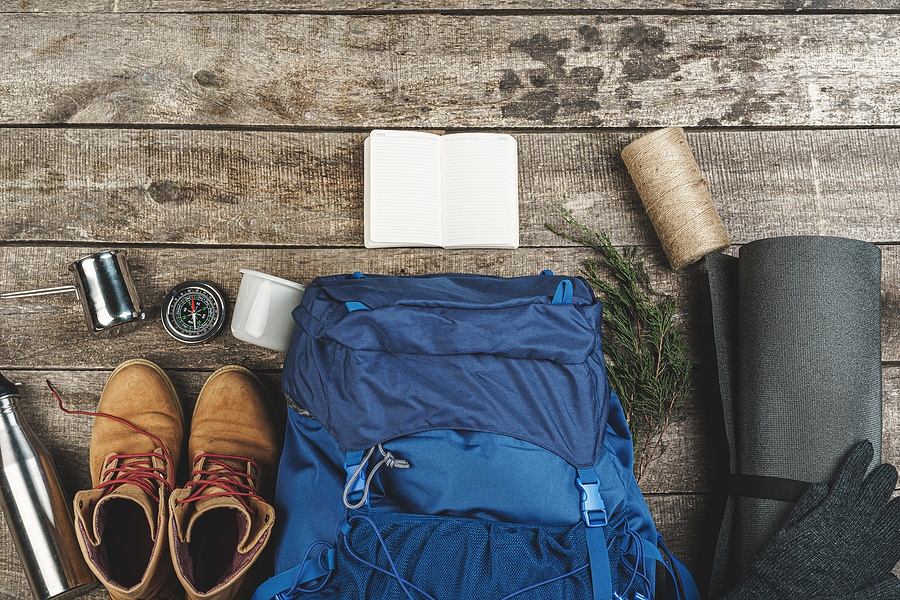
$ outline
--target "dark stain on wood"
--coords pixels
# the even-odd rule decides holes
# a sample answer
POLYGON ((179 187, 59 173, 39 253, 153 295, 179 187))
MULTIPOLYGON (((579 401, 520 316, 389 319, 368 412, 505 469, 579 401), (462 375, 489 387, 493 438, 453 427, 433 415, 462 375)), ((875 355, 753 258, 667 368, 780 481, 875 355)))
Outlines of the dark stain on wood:
POLYGON ((602 40, 599 30, 595 27, 590 25, 583 25, 578 28, 578 32, 583 44, 579 49, 583 52, 589 52, 601 46, 602 40))
POLYGON ((546 87, 551 80, 551 76, 549 71, 541 69, 533 71, 529 74, 529 80, 531 84, 535 87, 546 87))
POLYGON ((771 35, 749 34, 743 33, 735 37, 733 47, 740 49, 741 56, 757 61, 774 56, 779 53, 779 44, 783 43, 783 39, 771 35))
POLYGON ((553 90, 544 90, 542 91, 533 91, 525 93, 519 101, 509 103, 501 107, 502 117, 520 118, 540 121, 548 125, 554 122, 559 111, 558 93, 553 90))
POLYGON ((191 201, 193 194, 192 189, 188 187, 180 185, 170 180, 154 181, 147 185, 146 189, 149 196, 152 200, 160 204, 183 204, 191 201))
POLYGON ((571 47, 571 43, 568 38, 564 38, 553 40, 543 33, 533 34, 530 38, 521 39, 511 42, 510 49, 519 50, 524 52, 533 59, 544 64, 556 74, 563 74, 562 67, 566 61, 565 57, 560 54, 560 51, 571 47))
POLYGON ((206 88, 221 88, 225 86, 226 82, 224 78, 213 72, 208 70, 199 70, 192 75, 199 85, 206 88))
MULTIPOLYGON (((503 71, 498 85, 501 92, 513 100, 501 106, 502 116, 542 121, 545 124, 552 124, 559 116, 586 115, 599 110, 599 104, 595 99, 599 83, 604 77, 603 68, 591 66, 576 67, 567 72, 564 67, 567 58, 560 53, 572 46, 569 38, 552 39, 545 34, 539 33, 510 43, 510 49, 526 53, 529 57, 545 65, 543 68, 529 69, 519 73, 507 69, 503 71)), ((591 26, 582 26, 579 30, 579 35, 599 44, 599 32, 591 26)), ((599 124, 599 119, 594 118, 594 124, 599 124)))
POLYGON ((150 182, 145 189, 152 200, 159 204, 186 204, 203 201, 220 204, 237 205, 240 201, 239 196, 224 190, 219 187, 203 183, 193 183, 183 184, 168 180, 150 182))
POLYGON ((76 33, 70 33, 50 41, 44 46, 38 50, 38 54, 51 54, 61 52, 66 43, 76 37, 76 33))
POLYGON ((261 107, 276 115, 285 121, 292 121, 295 114, 294 108, 282 100, 277 94, 264 92, 259 95, 259 102, 261 107))
POLYGON ((91 103, 94 98, 108 92, 108 86, 98 82, 84 82, 70 87, 60 94, 43 116, 43 120, 51 122, 66 122, 91 103))
POLYGON ((699 42, 690 44, 689 48, 698 54, 696 55, 708 56, 718 54, 727 49, 729 45, 723 40, 706 40, 699 42))
POLYGON ((745 125, 754 124, 760 115, 767 114, 773 110, 772 106, 767 102, 754 94, 749 92, 745 92, 733 103, 729 109, 722 117, 724 122, 736 122, 745 125))
POLYGON ((522 84, 521 80, 515 72, 508 69, 504 71, 499 83, 499 88, 501 92, 511 93, 523 85, 522 84))
POLYGON ((309 81, 315 81, 315 77, 309 76, 300 70, 288 74, 283 80, 270 82, 258 92, 260 106, 278 116, 285 121, 291 122, 301 115, 315 103, 316 94, 314 90, 309 89, 309 81))
POLYGON ((29 169, 29 160, 27 156, 15 155, 6 155, 3 160, 0 160, 0 181, 9 182, 24 179, 29 169))
POLYGON ((67 188, 67 178, 65 174, 61 172, 52 170, 48 170, 36 178, 35 182, 39 191, 46 194, 52 195, 64 190, 67 188))
POLYGON ((666 58, 665 53, 670 44, 666 39, 665 31, 661 27, 655 26, 647 26, 643 22, 636 20, 634 24, 623 28, 620 33, 617 45, 617 49, 626 53, 627 58, 623 61, 623 74, 626 81, 631 82, 640 82, 656 79, 665 79, 680 69, 678 62, 675 58, 666 58))

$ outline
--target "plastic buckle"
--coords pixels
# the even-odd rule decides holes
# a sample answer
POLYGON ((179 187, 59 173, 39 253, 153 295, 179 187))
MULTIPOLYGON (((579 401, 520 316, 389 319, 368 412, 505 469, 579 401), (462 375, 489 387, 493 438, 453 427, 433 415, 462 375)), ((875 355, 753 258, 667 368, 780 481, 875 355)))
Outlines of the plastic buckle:
POLYGON ((607 525, 608 519, 606 508, 599 491, 599 482, 587 483, 583 483, 580 477, 575 480, 581 491, 581 511, 583 520, 587 527, 601 527, 607 525))
MULTIPOLYGON (((347 482, 351 483, 346 495, 346 499, 352 504, 356 504, 363 496, 365 492, 365 486, 366 480, 365 473, 368 460, 363 460, 364 452, 351 452, 346 455, 344 466, 347 476, 347 482), (355 479, 350 480, 356 475, 355 479)), ((368 497, 365 502, 368 504, 368 497)))
POLYGON ((325 548, 320 554, 318 559, 319 565, 324 571, 332 571, 336 568, 337 562, 337 558, 335 550, 332 548, 325 548))

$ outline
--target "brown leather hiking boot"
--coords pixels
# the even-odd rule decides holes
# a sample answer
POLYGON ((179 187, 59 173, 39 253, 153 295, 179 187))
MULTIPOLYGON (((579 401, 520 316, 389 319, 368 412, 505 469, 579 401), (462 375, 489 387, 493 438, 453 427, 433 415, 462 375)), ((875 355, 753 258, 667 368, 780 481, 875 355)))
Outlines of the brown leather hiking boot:
POLYGON ((170 498, 170 547, 177 574, 191 600, 207 599, 227 600, 248 598, 257 581, 249 573, 269 539, 274 521, 274 509, 263 499, 263 491, 273 487, 278 458, 278 445, 275 426, 261 383, 250 371, 238 366, 227 366, 213 373, 202 388, 194 410, 189 441, 189 452, 193 459, 193 468, 189 482, 181 489, 175 489, 170 498))
POLYGON ((160 367, 149 361, 136 359, 120 364, 110 376, 101 395, 93 428, 90 449, 90 465, 93 489, 77 493, 74 500, 75 522, 78 540, 87 563, 114 600, 169 600, 183 597, 183 593, 172 567, 167 540, 168 495, 173 487, 184 433, 182 408, 172 383, 160 367))

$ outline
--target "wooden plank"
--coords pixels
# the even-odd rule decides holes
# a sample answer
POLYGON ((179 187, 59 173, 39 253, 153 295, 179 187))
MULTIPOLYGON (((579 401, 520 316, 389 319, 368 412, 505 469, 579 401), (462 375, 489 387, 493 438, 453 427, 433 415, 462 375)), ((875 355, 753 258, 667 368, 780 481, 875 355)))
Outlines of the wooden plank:
MULTIPOLYGON (((366 133, 347 133, 89 129, 0 129, 0 240, 21 242, 140 243, 294 246, 362 246, 363 144, 366 133)), ((733 242, 742 243, 773 235, 841 235, 877 242, 900 242, 900 190, 892 183, 900 180, 900 130, 881 129, 849 130, 731 131, 695 131, 687 134, 733 242)), ((567 207, 583 222, 607 231, 616 244, 653 245, 658 243, 618 153, 640 133, 516 133, 520 155, 520 227, 523 246, 559 246, 562 240, 544 227, 546 222, 559 222, 559 207, 567 207)))
POLYGON ((891 15, 713 15, 709 16, 471 15, 313 15, 77 14, 11 14, 0 23, 0 47, 5 48, 0 76, 0 122, 11 124, 61 123, 198 124, 325 127, 627 127, 667 125, 867 126, 900 124, 900 81, 894 68, 900 48, 900 19, 891 15))
MULTIPOLYGON (((80 305, 71 294, 0 301, 0 323, 4 324, 0 344, 0 366, 39 366, 59 368, 91 368, 112 367, 123 358, 122 353, 135 349, 167 366, 173 348, 178 348, 179 368, 204 368, 212 356, 214 361, 238 362, 255 368, 278 369, 283 355, 235 340, 229 333, 218 336, 205 345, 181 347, 168 337, 159 321, 159 307, 167 290, 186 279, 204 279, 219 284, 233 304, 240 282, 239 268, 252 268, 306 284, 318 275, 359 271, 400 275, 445 272, 467 272, 507 276, 529 275, 547 267, 561 274, 575 274, 589 251, 575 247, 501 251, 445 251, 437 249, 231 249, 225 248, 129 248, 129 263, 148 315, 146 325, 120 338, 109 339, 92 336, 86 329, 80 305)), ((681 306, 681 318, 697 361, 708 365, 714 362, 707 278, 699 266, 676 274, 663 265, 664 258, 657 252, 644 254, 652 281, 660 292, 671 294, 681 306)), ((11 291, 68 284, 71 280, 65 265, 98 249, 94 247, 62 247, 0 246, 0 290, 11 291)), ((900 246, 883 247, 883 360, 900 362, 900 246)))
MULTIPOLYGON (((208 368, 210 364, 239 363, 254 368, 279 369, 284 355, 241 342, 226 332, 203 345, 183 346, 168 337, 159 321, 159 307, 166 291, 179 282, 189 279, 209 280, 221 286, 233 307, 240 281, 239 268, 247 267, 305 283, 320 275, 357 271, 396 274, 421 274, 439 272, 472 272, 501 275, 534 274, 544 268, 573 273, 587 251, 576 248, 549 249, 538 251, 446 251, 434 249, 337 250, 305 249, 131 248, 127 254, 132 273, 148 314, 147 323, 136 331, 111 339, 95 337, 87 331, 80 305, 71 294, 0 301, 0 318, 4 335, 0 337, 0 355, 3 365, 63 368, 95 368, 112 367, 124 358, 123 353, 137 352, 164 365, 179 368, 208 368)), ((13 290, 60 285, 72 281, 65 265, 97 248, 43 246, 39 247, 0 247, 0 290, 13 290)))
MULTIPOLYGON (((507 276, 534 274, 544 268, 575 276, 588 251, 577 247, 507 251, 446 251, 435 249, 340 250, 336 249, 267 249, 165 248, 129 248, 129 263, 148 315, 146 325, 119 338, 95 337, 87 331, 80 305, 72 294, 0 301, 0 323, 4 324, 0 342, 0 366, 38 366, 58 368, 98 368, 115 366, 123 357, 122 352, 137 351, 168 366, 173 348, 178 348, 178 364, 172 365, 181 368, 205 368, 212 362, 237 362, 254 368, 279 369, 283 355, 238 341, 226 332, 203 345, 180 346, 166 335, 159 320, 159 307, 167 290, 186 279, 205 279, 220 285, 233 305, 240 282, 239 268, 252 268, 306 284, 318 275, 357 271, 400 275, 442 272, 467 272, 507 276)), ((658 251, 645 255, 650 276, 659 291, 672 295, 682 308, 681 318, 697 361, 706 365, 714 362, 707 279, 700 266, 676 274, 662 264, 663 258, 658 251)), ((0 248, 0 290, 11 291, 67 284, 72 280, 65 265, 98 249, 94 247, 52 247, 9 246, 0 248)), ((883 360, 900 361, 900 247, 887 245, 883 251, 883 360)))
MULTIPOLYGON (((73 13, 78 12, 116 13, 141 12, 273 12, 422 11, 446 12, 476 10, 494 12, 509 10, 537 10, 544 12, 573 10, 586 11, 596 10, 617 12, 623 10, 622 3, 615 0, 447 0, 424 3, 410 0, 271 0, 256 0, 252 2, 239 2, 235 0, 71 0, 65 3, 34 0, 0 0, 0 12, 28 12, 32 13, 55 12, 73 13)), ((705 0, 668 1, 648 0, 631 0, 627 6, 627 11, 676 12, 709 10, 717 12, 732 11, 804 11, 825 12, 831 10, 860 12, 896 10, 900 5, 894 0, 730 0, 726 2, 713 2, 705 0)))

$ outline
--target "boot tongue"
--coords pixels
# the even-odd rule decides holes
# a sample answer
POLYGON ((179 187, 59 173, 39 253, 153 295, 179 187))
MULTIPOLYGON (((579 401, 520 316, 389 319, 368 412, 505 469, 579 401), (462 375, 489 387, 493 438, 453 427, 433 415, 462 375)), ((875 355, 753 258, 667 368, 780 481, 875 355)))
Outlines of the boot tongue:
MULTIPOLYGON (((156 540, 158 527, 157 523, 159 512, 159 500, 155 499, 141 487, 132 483, 125 482, 117 486, 111 491, 107 493, 97 502, 95 528, 99 540, 102 536, 102 530, 105 524, 103 517, 106 512, 106 504, 114 500, 119 501, 126 500, 136 503, 144 512, 150 525, 152 539, 156 540)), ((120 467, 126 466, 131 462, 140 459, 127 459, 121 462, 120 467)), ((163 493, 158 487, 154 492, 158 495, 163 493)))
MULTIPOLYGON (((239 501, 232 488, 212 485, 203 490, 202 496, 206 496, 192 502, 192 507, 185 534, 185 540, 190 543, 193 528, 201 516, 210 511, 218 509, 226 509, 233 510, 238 521, 240 543, 241 547, 246 543, 249 536, 252 519, 250 511, 239 501)), ((194 470, 247 473, 248 464, 244 461, 225 459, 217 459, 211 462, 204 458, 200 458, 194 470), (216 462, 224 463, 229 469, 216 462)), ((216 477, 207 475, 202 477, 202 479, 215 481, 216 477)), ((233 478, 238 481, 246 483, 246 478, 233 478)), ((230 478, 224 478, 223 485, 227 486, 230 478)))
POLYGON ((104 496, 102 500, 98 503, 98 506, 102 505, 111 500, 116 499, 126 499, 134 502, 141 506, 151 523, 155 523, 159 507, 157 502, 141 488, 133 484, 124 484, 104 496))

